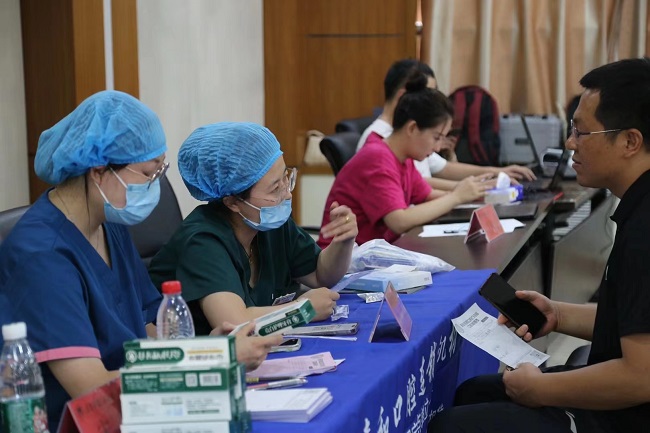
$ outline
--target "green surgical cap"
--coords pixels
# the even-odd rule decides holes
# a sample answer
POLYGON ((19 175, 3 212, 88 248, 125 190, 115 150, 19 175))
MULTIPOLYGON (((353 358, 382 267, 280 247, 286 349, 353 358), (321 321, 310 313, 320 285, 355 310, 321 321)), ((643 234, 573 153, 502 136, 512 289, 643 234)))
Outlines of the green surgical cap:
POLYGON ((56 185, 70 178, 85 174, 90 168, 112 164, 128 164, 148 161, 163 154, 167 148, 162 125, 154 112, 137 99, 125 93, 117 91, 102 91, 91 96, 85 100, 71 113, 52 127, 41 134, 35 159, 35 172, 45 182, 56 185))
POLYGON ((223 122, 204 126, 197 129, 188 137, 179 150, 178 163, 181 176, 192 196, 198 200, 211 201, 243 192, 259 181, 282 154, 279 142, 270 130, 262 126, 252 123, 223 122))

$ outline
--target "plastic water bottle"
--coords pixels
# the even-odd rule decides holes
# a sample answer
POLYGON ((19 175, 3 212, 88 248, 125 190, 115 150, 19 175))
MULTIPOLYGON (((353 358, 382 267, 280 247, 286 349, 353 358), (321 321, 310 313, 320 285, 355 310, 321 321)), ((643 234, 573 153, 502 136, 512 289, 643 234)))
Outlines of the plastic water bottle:
POLYGON ((40 368, 26 338, 26 326, 23 321, 2 326, 2 336, 5 341, 0 360, 0 408, 2 419, 2 430, 7 433, 41 433, 48 432, 48 426, 47 413, 45 405, 45 390, 40 368))
POLYGON ((157 313, 157 337, 160 339, 168 339, 191 338, 195 336, 194 326, 191 314, 187 305, 181 295, 181 285, 179 281, 167 281, 162 284, 163 299, 157 313))

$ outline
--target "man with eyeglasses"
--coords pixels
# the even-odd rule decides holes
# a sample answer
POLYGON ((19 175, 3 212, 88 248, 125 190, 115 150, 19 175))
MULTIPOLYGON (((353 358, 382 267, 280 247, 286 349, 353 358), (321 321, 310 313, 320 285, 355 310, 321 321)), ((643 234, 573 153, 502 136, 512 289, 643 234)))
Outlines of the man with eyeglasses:
MULTIPOLYGON (((585 89, 571 123, 571 133, 565 146, 574 152, 573 160, 578 182, 583 186, 610 189, 621 201, 612 217, 617 225, 616 238, 601 282, 599 304, 578 305, 553 301, 536 292, 519 291, 516 296, 530 302, 546 315, 548 324, 533 337, 525 324, 515 332, 527 341, 555 331, 592 341, 588 364, 579 368, 563 366, 542 370, 530 364, 521 364, 514 370, 498 375, 473 378, 461 385, 456 394, 455 407, 436 416, 429 425, 429 431, 438 433, 453 432, 618 432, 647 431, 650 423, 650 269, 647 262, 650 254, 650 94, 650 58, 624 60, 599 67, 586 74, 579 82, 585 89)), ((498 322, 509 324, 501 315, 498 322)))

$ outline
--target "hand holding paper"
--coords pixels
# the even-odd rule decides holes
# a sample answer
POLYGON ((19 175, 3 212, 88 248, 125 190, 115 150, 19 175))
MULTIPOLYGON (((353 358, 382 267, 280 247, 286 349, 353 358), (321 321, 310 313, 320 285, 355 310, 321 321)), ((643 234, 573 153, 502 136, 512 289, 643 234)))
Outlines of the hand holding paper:
POLYGON ((536 366, 540 365, 549 358, 549 356, 531 347, 505 326, 497 323, 497 319, 483 311, 477 304, 473 304, 467 311, 460 316, 451 320, 458 333, 464 338, 509 366, 515 368, 522 363, 528 362, 536 366))

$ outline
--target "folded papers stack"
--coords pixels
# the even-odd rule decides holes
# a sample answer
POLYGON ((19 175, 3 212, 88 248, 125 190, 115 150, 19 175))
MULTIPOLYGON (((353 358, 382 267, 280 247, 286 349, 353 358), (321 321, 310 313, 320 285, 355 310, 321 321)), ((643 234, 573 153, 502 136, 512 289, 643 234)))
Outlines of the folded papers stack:
POLYGON ((253 420, 262 421, 290 422, 301 423, 308 422, 332 402, 333 398, 327 388, 300 388, 298 389, 274 390, 266 390, 258 391, 248 390, 246 393, 246 406, 253 420))

